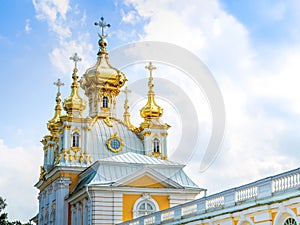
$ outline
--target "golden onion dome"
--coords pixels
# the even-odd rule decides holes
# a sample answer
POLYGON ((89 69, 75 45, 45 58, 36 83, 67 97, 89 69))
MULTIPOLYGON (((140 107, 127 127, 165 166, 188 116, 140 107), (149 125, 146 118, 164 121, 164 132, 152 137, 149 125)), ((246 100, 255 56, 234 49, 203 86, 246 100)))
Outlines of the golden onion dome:
POLYGON ((62 109, 61 104, 61 99, 60 86, 62 86, 65 84, 61 82, 59 78, 57 82, 54 82, 54 86, 55 84, 58 88, 57 97, 56 95, 56 100, 55 113, 52 119, 48 121, 47 126, 48 130, 51 132, 57 132, 59 127, 59 125, 61 114, 62 109))
POLYGON ((100 38, 98 43, 99 45, 99 50, 96 64, 92 68, 87 69, 81 80, 81 87, 85 90, 86 94, 90 89, 99 88, 104 88, 108 90, 114 90, 117 95, 120 91, 119 89, 124 85, 127 80, 126 76, 122 72, 110 65, 108 58, 108 54, 106 49, 107 45, 106 37, 108 36, 104 34, 104 27, 110 27, 110 25, 105 23, 103 17, 101 17, 101 21, 94 24, 102 28, 102 33, 98 35, 100 38))
POLYGON ((78 60, 79 61, 81 61, 81 57, 80 59, 77 54, 76 52, 73 57, 71 57, 69 58, 75 62, 75 69, 74 67, 72 76, 73 82, 71 86, 71 93, 69 97, 65 99, 64 104, 63 102, 64 108, 68 114, 68 116, 73 116, 80 117, 82 112, 86 107, 86 103, 80 96, 78 92, 78 86, 79 88, 78 79, 78 74, 77 76, 78 69, 76 68, 78 60))
POLYGON ((57 103, 55 107, 55 114, 52 119, 48 121, 47 126, 47 127, 50 132, 54 132, 58 131, 59 125, 60 120, 61 112, 62 109, 60 104, 61 102, 60 93, 58 92, 56 99, 56 103, 57 103))
POLYGON ((124 85, 127 80, 126 76, 120 71, 109 64, 108 59, 107 52, 106 54, 100 53, 98 56, 97 63, 92 67, 86 70, 85 75, 84 73, 83 78, 81 81, 81 87, 86 91, 90 88, 94 88, 98 87, 105 88, 113 90, 118 90, 117 92, 119 93, 119 89, 124 85))
POLYGON ((140 110, 140 114, 143 119, 148 120, 155 118, 160 118, 163 114, 163 108, 159 107, 155 101, 155 94, 153 90, 153 85, 152 80, 153 82, 152 71, 157 68, 151 65, 153 64, 150 61, 149 66, 144 67, 150 71, 150 76, 148 84, 149 89, 148 94, 148 99, 146 105, 140 110))

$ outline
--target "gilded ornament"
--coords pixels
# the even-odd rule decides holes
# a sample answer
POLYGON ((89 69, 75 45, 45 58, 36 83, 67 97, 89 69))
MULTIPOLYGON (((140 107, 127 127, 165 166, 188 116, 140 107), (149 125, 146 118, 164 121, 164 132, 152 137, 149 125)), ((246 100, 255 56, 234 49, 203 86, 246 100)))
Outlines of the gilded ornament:
POLYGON ((109 118, 111 117, 107 117, 103 120, 107 126, 112 127, 113 125, 113 121, 109 118))
POLYGON ((156 158, 160 156, 162 154, 159 152, 152 152, 152 155, 156 157, 156 158))
POLYGON ((163 137, 167 137, 168 133, 166 131, 165 133, 161 133, 162 138, 163 137))
POLYGON ((106 144, 110 151, 111 150, 113 152, 120 152, 124 146, 124 142, 121 138, 121 137, 118 136, 117 133, 115 133, 107 140, 106 144))
POLYGON ((69 130, 70 130, 72 126, 70 125, 66 125, 65 124, 64 129, 69 130))
POLYGON ((147 131, 143 133, 143 136, 150 136, 151 134, 151 132, 149 131, 147 131))
POLYGON ((167 155, 162 155, 161 158, 163 160, 167 160, 168 156, 167 158, 167 155))
POLYGON ((46 172, 43 166, 40 166, 40 175, 39 180, 44 181, 45 181, 46 172))

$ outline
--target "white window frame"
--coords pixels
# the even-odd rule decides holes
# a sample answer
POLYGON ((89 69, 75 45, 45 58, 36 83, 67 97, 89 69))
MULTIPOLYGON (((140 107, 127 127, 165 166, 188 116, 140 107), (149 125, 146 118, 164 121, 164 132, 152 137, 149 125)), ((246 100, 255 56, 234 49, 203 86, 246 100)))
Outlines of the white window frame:
POLYGON ((133 211, 133 218, 136 218, 140 216, 139 213, 139 206, 144 202, 149 202, 154 206, 154 210, 153 212, 159 211, 160 210, 159 207, 158 203, 152 198, 151 197, 149 194, 143 194, 143 196, 136 200, 135 204, 134 202, 133 211))

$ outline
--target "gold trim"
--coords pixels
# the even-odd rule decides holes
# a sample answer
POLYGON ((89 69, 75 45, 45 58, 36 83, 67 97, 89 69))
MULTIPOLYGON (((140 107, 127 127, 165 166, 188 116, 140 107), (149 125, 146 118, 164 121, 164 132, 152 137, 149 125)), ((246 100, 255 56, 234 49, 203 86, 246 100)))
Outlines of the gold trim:
POLYGON ((143 136, 150 136, 151 134, 151 132, 149 131, 147 131, 143 133, 143 136))
POLYGON ((162 154, 159 152, 152 152, 152 155, 156 157, 158 157, 162 154))
POLYGON ((43 166, 40 166, 40 175, 39 180, 44 181, 45 181, 46 172, 43 166))
POLYGON ((66 125, 65 124, 64 129, 69 130, 71 129, 71 125, 66 125))
POLYGON ((113 121, 109 118, 111 117, 106 117, 104 120, 105 124, 110 127, 114 126, 113 125, 113 121))
POLYGON ((106 144, 110 151, 115 152, 120 152, 122 149, 124 145, 124 141, 116 134, 118 133, 114 133, 107 141, 106 144), (112 142, 110 141, 114 139, 117 139, 120 143, 120 145, 118 149, 115 149, 112 147, 110 142, 112 142))
POLYGON ((166 133, 161 133, 162 138, 163 137, 167 137, 168 135, 167 131, 166 133))

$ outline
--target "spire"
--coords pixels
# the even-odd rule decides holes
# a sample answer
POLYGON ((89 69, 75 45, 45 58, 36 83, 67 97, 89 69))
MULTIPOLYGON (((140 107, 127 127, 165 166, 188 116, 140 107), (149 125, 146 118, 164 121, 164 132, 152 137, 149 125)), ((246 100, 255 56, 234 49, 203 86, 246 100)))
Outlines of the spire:
POLYGON ((130 114, 128 110, 129 109, 128 100, 128 93, 132 92, 130 91, 132 90, 129 90, 127 86, 126 86, 124 90, 121 91, 125 93, 124 111, 124 115, 123 113, 124 121, 124 122, 130 130, 134 130, 136 128, 131 124, 130 119, 130 114))
POLYGON ((85 101, 79 96, 78 89, 79 85, 78 82, 78 78, 77 71, 78 73, 77 64, 81 59, 76 52, 73 57, 70 57, 70 60, 73 60, 75 65, 74 67, 72 76, 73 82, 71 86, 71 94, 64 102, 64 108, 69 116, 80 117, 83 110, 85 109, 86 105, 85 101))
POLYGON ((97 26, 99 26, 101 30, 101 34, 98 33, 98 35, 100 38, 98 42, 100 48, 98 54, 98 55, 102 53, 106 54, 107 53, 106 49, 107 43, 106 39, 107 35, 104 34, 104 28, 107 27, 109 28, 110 26, 110 24, 106 24, 108 23, 104 22, 104 19, 105 18, 101 17, 99 22, 97 22, 93 23, 97 26))
POLYGON ((90 68, 87 69, 80 81, 80 87, 84 90, 85 94, 88 98, 89 102, 89 116, 92 118, 99 117, 97 118, 116 117, 116 98, 120 92, 120 90, 124 85, 127 80, 126 76, 118 69, 112 66, 109 61, 108 53, 106 49, 107 44, 106 39, 107 35, 104 31, 106 27, 110 27, 110 24, 105 23, 103 17, 101 17, 100 21, 95 23, 95 25, 100 27, 101 31, 98 35, 100 36, 99 45, 99 49, 96 64, 90 68))
POLYGON ((63 84, 59 78, 56 83, 55 81, 53 84, 58 88, 56 99, 55 113, 52 119, 48 122, 47 126, 50 132, 56 132, 58 129, 58 123, 60 120, 62 108, 60 102, 61 104, 61 98, 60 87, 64 85, 64 82, 63 84))
POLYGON ((148 121, 154 118, 159 118, 161 117, 163 113, 163 109, 155 103, 155 94, 153 89, 154 85, 153 84, 153 80, 152 71, 156 69, 157 68, 153 66, 151 62, 149 62, 149 65, 144 67, 150 71, 150 75, 148 83, 148 89, 149 87, 148 94, 148 99, 147 103, 140 111, 140 113, 141 117, 145 119, 145 121, 148 121))

